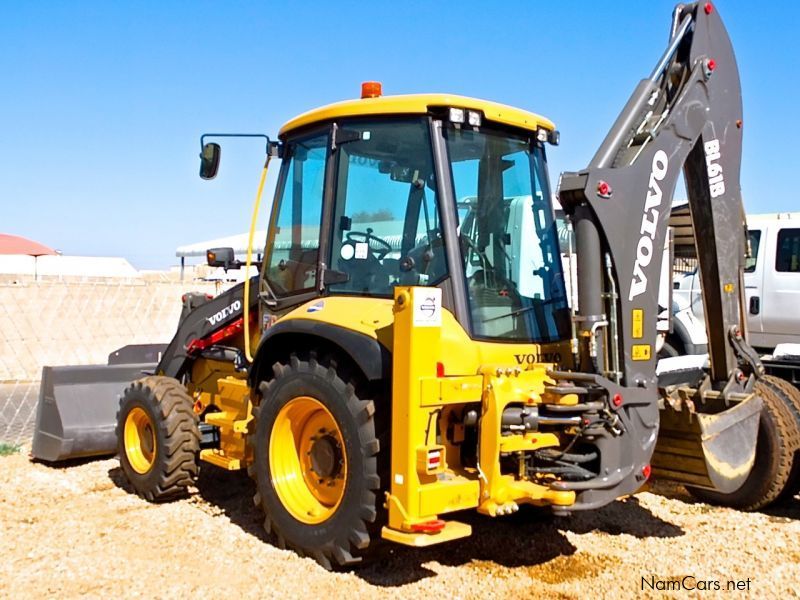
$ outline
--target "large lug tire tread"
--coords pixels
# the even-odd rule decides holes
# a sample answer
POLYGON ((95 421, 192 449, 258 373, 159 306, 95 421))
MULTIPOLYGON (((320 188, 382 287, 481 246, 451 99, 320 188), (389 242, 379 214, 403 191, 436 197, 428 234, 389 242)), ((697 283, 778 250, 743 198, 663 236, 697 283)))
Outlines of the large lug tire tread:
POLYGON ((378 492, 381 487, 378 465, 378 456, 381 445, 376 434, 375 404, 358 396, 355 383, 345 383, 350 379, 345 369, 337 368, 335 359, 327 357, 322 365, 313 354, 303 361, 293 354, 288 360, 273 364, 273 378, 260 384, 260 403, 253 408, 254 422, 251 426, 248 441, 254 452, 254 463, 247 470, 257 485, 253 503, 265 514, 264 528, 279 548, 289 548, 301 555, 311 557, 326 569, 346 568, 362 563, 362 553, 370 544, 378 513, 378 492), (312 525, 300 522, 285 508, 272 483, 268 452, 272 427, 281 408, 291 399, 303 395, 311 396, 325 405, 335 418, 344 438, 348 469, 344 495, 336 511, 324 522, 312 525))
POLYGON ((736 491, 726 494, 688 486, 687 490, 696 498, 707 503, 721 505, 746 511, 754 511, 763 509, 775 502, 786 488, 791 477, 794 454, 800 446, 800 431, 792 411, 773 385, 762 378, 755 385, 755 390, 763 400, 764 406, 760 415, 755 462, 750 474, 743 485, 736 491))
POLYGON ((174 378, 159 376, 148 376, 133 382, 123 393, 117 415, 116 435, 118 442, 118 451, 122 470, 138 495, 152 502, 158 502, 186 495, 189 487, 195 483, 199 470, 198 461, 201 437, 198 425, 198 418, 193 409, 193 401, 182 384, 174 378), (156 453, 153 466, 147 473, 140 474, 131 467, 125 451, 124 428, 127 415, 135 407, 144 408, 154 424, 156 432, 156 453))
POLYGON ((800 391, 793 385, 785 380, 773 375, 765 375, 760 380, 772 388, 783 399, 784 403, 790 410, 795 419, 795 433, 798 445, 794 455, 791 471, 786 485, 776 501, 776 503, 784 502, 789 500, 800 491, 800 391))

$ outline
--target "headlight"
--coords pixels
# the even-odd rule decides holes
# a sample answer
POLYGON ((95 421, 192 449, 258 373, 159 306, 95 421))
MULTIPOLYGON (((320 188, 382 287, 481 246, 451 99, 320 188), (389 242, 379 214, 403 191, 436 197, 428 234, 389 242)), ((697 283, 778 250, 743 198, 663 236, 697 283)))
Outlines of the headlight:
POLYGON ((452 106, 449 110, 449 120, 454 123, 465 123, 465 113, 464 109, 458 108, 452 108, 452 106))
POLYGON ((480 112, 469 110, 468 113, 468 124, 474 127, 478 127, 481 125, 482 117, 480 112))

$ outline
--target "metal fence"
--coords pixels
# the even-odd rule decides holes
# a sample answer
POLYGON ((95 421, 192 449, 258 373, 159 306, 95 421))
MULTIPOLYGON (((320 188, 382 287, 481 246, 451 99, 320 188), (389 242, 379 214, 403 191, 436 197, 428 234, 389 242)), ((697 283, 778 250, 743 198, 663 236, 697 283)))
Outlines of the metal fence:
POLYGON ((698 267, 699 262, 696 258, 684 257, 677 257, 676 255, 673 265, 673 271, 674 275, 693 273, 698 267))
MULTIPOLYGON (((59 365, 105 364, 110 353, 124 345, 168 342, 174 334, 181 310, 181 295, 187 291, 194 290, 216 294, 233 284, 166 281, 162 280, 140 281, 31 281, 0 282, 0 443, 16 445, 29 443, 33 432, 42 365, 59 365)), ((673 267, 676 274, 688 272, 697 267, 695 259, 677 258, 673 267)))
POLYGON ((168 342, 174 333, 181 311, 181 297, 184 292, 194 290, 217 294, 222 288, 220 284, 165 281, 119 281, 99 280, 92 282, 30 281, 0 282, 0 443, 15 445, 28 443, 32 436, 42 365, 105 364, 110 353, 120 347, 131 344, 168 342))

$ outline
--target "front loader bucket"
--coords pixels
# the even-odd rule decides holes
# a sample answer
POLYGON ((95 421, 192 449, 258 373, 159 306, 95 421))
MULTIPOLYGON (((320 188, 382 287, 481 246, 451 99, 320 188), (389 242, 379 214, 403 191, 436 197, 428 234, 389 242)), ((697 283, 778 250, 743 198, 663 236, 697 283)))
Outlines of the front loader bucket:
POLYGON ((669 407, 660 410, 660 430, 652 462, 654 476, 694 486, 715 490, 722 493, 731 493, 738 489, 746 480, 754 463, 760 411, 762 407, 761 397, 753 396, 717 414, 678 412, 669 407))
POLYGON ((33 457, 42 461, 56 462, 74 458, 115 454, 117 446, 115 433, 116 417, 120 396, 129 383, 141 377, 145 371, 153 371, 158 363, 137 363, 104 365, 43 367, 41 384, 32 449, 33 457))

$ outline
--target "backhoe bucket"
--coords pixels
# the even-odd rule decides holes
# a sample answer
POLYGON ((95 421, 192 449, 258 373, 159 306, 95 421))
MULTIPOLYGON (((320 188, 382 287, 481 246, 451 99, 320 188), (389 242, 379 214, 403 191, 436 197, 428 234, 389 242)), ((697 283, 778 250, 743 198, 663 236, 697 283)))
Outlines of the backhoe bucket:
POLYGON ((112 455, 116 453, 117 443, 115 434, 116 416, 121 394, 130 383, 156 368, 158 359, 166 346, 162 344, 128 345, 111 353, 107 365, 69 366, 43 366, 32 448, 33 458, 48 462, 57 462, 80 457, 112 455))
POLYGON ((678 412, 669 407, 660 410, 660 431, 652 461, 653 476, 724 493, 734 492, 745 482, 754 463, 760 411, 762 407, 762 399, 754 394, 748 399, 716 414, 698 413, 693 414, 686 410, 678 412))

